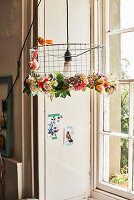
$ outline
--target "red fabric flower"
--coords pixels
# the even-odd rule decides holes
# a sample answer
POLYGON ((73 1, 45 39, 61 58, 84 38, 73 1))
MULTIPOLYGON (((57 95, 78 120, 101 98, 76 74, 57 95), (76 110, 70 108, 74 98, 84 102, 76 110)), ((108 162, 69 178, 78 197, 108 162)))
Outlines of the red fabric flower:
POLYGON ((43 91, 45 91, 44 86, 43 88, 44 83, 48 81, 47 77, 43 82, 39 82, 39 87, 42 88, 43 91))
POLYGON ((107 84, 102 85, 105 87, 103 88, 106 88, 110 85, 107 84))
POLYGON ((43 88, 44 80, 43 82, 39 82, 39 87, 43 88))

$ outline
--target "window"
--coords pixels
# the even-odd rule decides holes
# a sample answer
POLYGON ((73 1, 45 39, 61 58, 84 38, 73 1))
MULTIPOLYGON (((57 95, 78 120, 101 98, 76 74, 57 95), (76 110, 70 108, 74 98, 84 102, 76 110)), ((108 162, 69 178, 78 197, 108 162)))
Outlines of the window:
POLYGON ((118 91, 110 97, 103 96, 100 101, 100 112, 99 129, 98 133, 99 137, 98 160, 98 170, 96 174, 97 183, 96 188, 103 190, 128 199, 134 199, 134 150, 133 152, 134 146, 134 96, 134 55, 133 51, 134 39, 134 19, 133 21, 134 14, 133 10, 134 4, 134 0, 99 0, 98 3, 98 8, 100 5, 103 11, 101 15, 106 16, 103 18, 104 30, 104 40, 106 44, 106 72, 109 73, 117 74, 119 78, 120 85, 118 91))

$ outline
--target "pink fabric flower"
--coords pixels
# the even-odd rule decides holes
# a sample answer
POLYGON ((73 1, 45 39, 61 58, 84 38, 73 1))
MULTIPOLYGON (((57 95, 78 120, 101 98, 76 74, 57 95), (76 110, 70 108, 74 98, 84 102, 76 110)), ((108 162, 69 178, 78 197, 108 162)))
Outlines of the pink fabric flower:
POLYGON ((81 90, 86 87, 86 85, 83 81, 82 83, 77 83, 73 84, 75 85, 75 91, 81 90))
POLYGON ((75 87, 78 87, 79 85, 79 83, 74 83, 75 87))
POLYGON ((104 82, 108 82, 108 81, 107 77, 104 77, 104 82))

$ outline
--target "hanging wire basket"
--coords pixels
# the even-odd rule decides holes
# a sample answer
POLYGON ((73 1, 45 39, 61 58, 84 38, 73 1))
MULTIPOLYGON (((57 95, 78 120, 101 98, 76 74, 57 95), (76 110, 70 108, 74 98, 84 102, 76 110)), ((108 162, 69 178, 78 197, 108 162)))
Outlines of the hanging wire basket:
POLYGON ((69 44, 69 50, 71 54, 71 60, 67 66, 65 64, 65 53, 67 49, 67 44, 56 44, 41 46, 34 48, 30 49, 30 59, 32 59, 33 54, 38 48, 39 50, 37 56, 37 60, 39 64, 39 68, 37 72, 35 73, 44 75, 45 74, 54 74, 57 72, 59 72, 63 74, 68 77, 69 76, 73 76, 76 74, 83 74, 88 75, 91 71, 103 73, 105 68, 104 58, 105 56, 105 47, 100 45, 94 45, 78 43, 73 43, 69 44))
POLYGON ((105 56, 105 50, 104 46, 96 45, 83 44, 79 44, 63 44, 56 44, 50 45, 40 46, 36 48, 32 48, 30 51, 31 62, 29 63, 31 70, 31 76, 27 76, 24 83, 25 88, 24 88, 23 92, 29 94, 38 95, 38 92, 43 92, 49 96, 51 100, 55 97, 55 98, 59 97, 66 98, 67 96, 71 96, 71 92, 72 90, 76 91, 81 90, 85 92, 86 88, 95 89, 98 93, 102 94, 105 90, 109 95, 116 91, 118 84, 115 77, 111 82, 104 74, 105 65, 103 57, 105 56))

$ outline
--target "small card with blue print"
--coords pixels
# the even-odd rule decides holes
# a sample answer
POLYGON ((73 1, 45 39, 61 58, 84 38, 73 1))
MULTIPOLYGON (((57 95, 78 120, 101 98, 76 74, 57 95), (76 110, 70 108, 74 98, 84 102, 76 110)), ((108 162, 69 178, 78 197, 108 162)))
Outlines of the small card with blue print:
POLYGON ((61 115, 59 114, 49 114, 48 117, 48 138, 53 139, 51 140, 56 140, 57 138, 57 136, 60 131, 60 125, 61 115))

